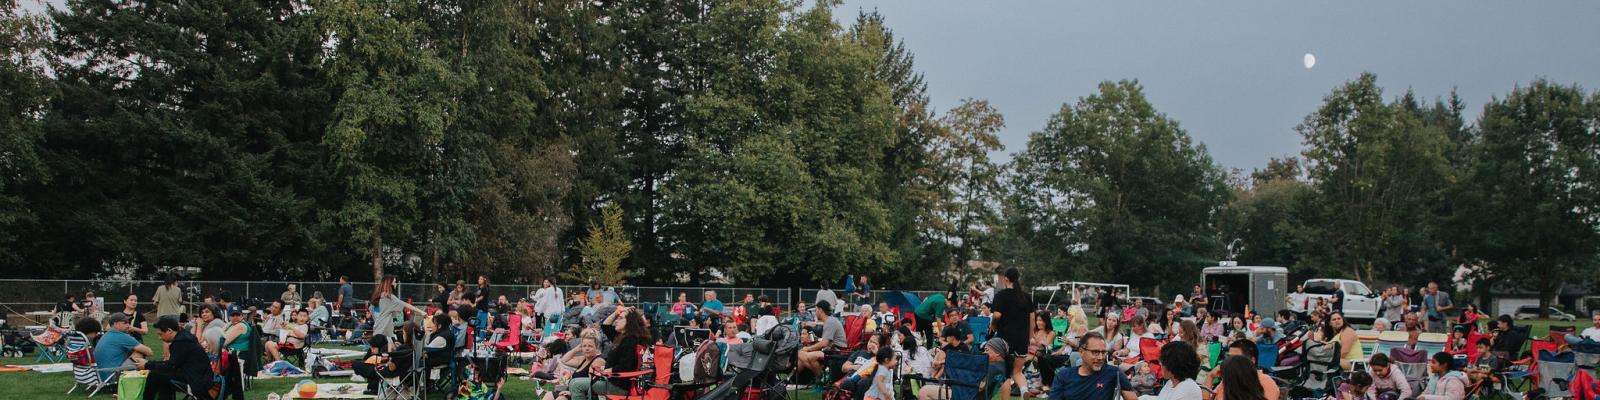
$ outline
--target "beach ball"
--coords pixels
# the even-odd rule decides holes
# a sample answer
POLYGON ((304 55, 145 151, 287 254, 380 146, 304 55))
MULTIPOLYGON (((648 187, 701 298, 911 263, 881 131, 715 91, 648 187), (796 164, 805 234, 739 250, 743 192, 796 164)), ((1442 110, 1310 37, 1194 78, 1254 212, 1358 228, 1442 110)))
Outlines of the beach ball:
POLYGON ((318 387, 316 383, 310 380, 303 380, 296 384, 296 390, 300 398, 313 398, 317 395, 318 387))

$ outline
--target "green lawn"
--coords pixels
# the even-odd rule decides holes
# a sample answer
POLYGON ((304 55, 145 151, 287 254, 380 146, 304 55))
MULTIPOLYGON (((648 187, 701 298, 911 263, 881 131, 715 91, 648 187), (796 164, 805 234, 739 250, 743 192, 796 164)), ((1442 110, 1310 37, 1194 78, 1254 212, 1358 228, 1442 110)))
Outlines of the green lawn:
MULTIPOLYGON (((0 398, 29 399, 83 399, 88 393, 74 392, 71 396, 64 393, 74 385, 71 372, 45 374, 32 372, 12 372, 0 374, 0 398)), ((266 399, 269 393, 287 394, 300 379, 283 378, 285 379, 257 379, 245 397, 252 400, 266 399)), ((508 383, 507 399, 534 399, 533 386, 530 382, 511 379, 508 383)), ((37 351, 22 358, 0 358, 0 365, 14 365, 33 364, 37 355, 37 351)), ((155 334, 146 335, 145 343, 157 352, 157 359, 160 359, 161 343, 155 334)), ((331 377, 316 380, 320 383, 351 383, 350 377, 331 377)), ((100 399, 112 399, 114 394, 103 391, 94 397, 100 399)), ((444 398, 431 393, 430 398, 444 398)))
MULTIPOLYGON (((84 399, 84 394, 75 393, 71 396, 63 394, 73 385, 71 372, 44 374, 31 372, 0 373, 0 386, 3 390, 3 398, 34 399, 84 399)), ((266 398, 269 393, 285 394, 292 390, 291 386, 301 379, 267 379, 256 381, 246 397, 253 400, 266 398)), ((1541 337, 1547 334, 1551 326, 1564 326, 1583 327, 1588 326, 1588 321, 1564 322, 1542 320, 1538 321, 1518 321, 1518 324, 1531 326, 1531 334, 1536 337, 1541 337)), ((508 399, 534 399, 533 385, 529 382, 514 379, 509 381, 506 394, 508 399)), ((21 358, 0 358, 0 364, 11 365, 32 364, 37 353, 21 358)), ((348 377, 319 378, 318 383, 347 383, 351 381, 348 377)), ((145 342, 159 353, 161 348, 159 340, 153 335, 147 335, 145 342)), ((798 397, 805 398, 819 397, 805 391, 798 397)), ((107 393, 97 394, 96 398, 111 399, 112 395, 107 393)))

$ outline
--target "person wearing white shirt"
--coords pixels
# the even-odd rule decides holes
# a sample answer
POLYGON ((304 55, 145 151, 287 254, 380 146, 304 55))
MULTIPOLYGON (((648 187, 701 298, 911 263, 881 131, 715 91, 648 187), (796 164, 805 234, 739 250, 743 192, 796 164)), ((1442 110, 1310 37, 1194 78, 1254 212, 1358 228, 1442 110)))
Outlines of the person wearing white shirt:
POLYGON ((1570 344, 1576 344, 1586 340, 1595 341, 1600 342, 1600 310, 1597 310, 1592 313, 1592 326, 1583 330, 1580 335, 1575 336, 1571 335, 1566 336, 1566 341, 1570 344))
POLYGON ((1294 313, 1297 319, 1303 320, 1308 309, 1308 295, 1306 294, 1304 285, 1298 285, 1296 291, 1289 294, 1287 299, 1288 303, 1287 305, 1290 311, 1294 313))
POLYGON ((554 285, 551 279, 545 277, 541 282, 542 287, 537 290, 534 296, 535 306, 534 304, 535 311, 539 318, 539 325, 543 325, 548 321, 559 316, 565 311, 564 306, 564 295, 562 290, 554 285))
POLYGON ((1201 400, 1203 396, 1202 390, 1195 379, 1199 374, 1199 358, 1195 349, 1191 344, 1175 341, 1162 346, 1160 353, 1161 365, 1167 376, 1173 377, 1161 388, 1158 395, 1150 396, 1139 396, 1143 400, 1201 400))

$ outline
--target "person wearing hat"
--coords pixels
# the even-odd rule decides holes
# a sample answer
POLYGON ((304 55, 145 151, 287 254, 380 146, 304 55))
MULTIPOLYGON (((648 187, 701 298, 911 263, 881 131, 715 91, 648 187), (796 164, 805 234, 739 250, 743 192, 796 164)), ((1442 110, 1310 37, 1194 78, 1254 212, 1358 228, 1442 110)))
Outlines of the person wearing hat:
POLYGON ((994 389, 1000 389, 1002 399, 1010 399, 1011 386, 1004 383, 1009 379, 1010 369, 1007 361, 1011 356, 1011 346, 1002 338, 995 337, 985 341, 980 347, 983 354, 987 357, 988 365, 986 373, 980 384, 988 389, 979 392, 987 392, 994 389))
POLYGON ((823 361, 826 352, 844 349, 847 345, 847 341, 844 328, 839 319, 831 316, 833 312, 833 305, 826 301, 820 301, 816 303, 815 312, 816 319, 821 323, 822 332, 816 341, 801 349, 798 355, 798 363, 801 368, 820 374, 825 368, 823 361))
MULTIPOLYGON (((230 304, 225 311, 229 321, 223 333, 220 346, 223 350, 238 354, 245 354, 249 351, 251 339, 251 331, 249 327, 244 321, 247 313, 237 304, 230 304)), ((242 360, 238 357, 233 357, 223 371, 224 377, 227 381, 225 387, 228 393, 224 393, 223 398, 231 394, 234 399, 242 400, 244 396, 242 384, 239 371, 242 366, 242 360)))
POLYGON ((128 333, 132 328, 129 318, 125 314, 119 313, 112 313, 106 319, 106 324, 109 329, 99 340, 93 349, 97 369, 102 380, 110 378, 116 369, 128 366, 136 366, 138 358, 150 357, 153 353, 150 348, 142 344, 128 333))
POLYGON ((1273 318, 1264 318, 1260 323, 1257 332, 1257 338, 1270 338, 1271 343, 1275 343, 1282 340, 1284 336, 1277 323, 1273 318))

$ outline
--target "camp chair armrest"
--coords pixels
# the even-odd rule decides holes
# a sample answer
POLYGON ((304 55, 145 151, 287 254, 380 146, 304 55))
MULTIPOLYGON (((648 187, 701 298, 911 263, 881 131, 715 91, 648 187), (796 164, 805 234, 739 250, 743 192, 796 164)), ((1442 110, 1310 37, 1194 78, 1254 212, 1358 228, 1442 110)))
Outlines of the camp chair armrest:
POLYGON ((614 373, 606 377, 609 378, 635 379, 649 375, 653 373, 653 371, 645 370, 640 371, 626 372, 614 373))

